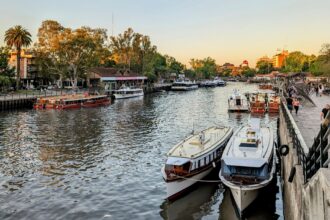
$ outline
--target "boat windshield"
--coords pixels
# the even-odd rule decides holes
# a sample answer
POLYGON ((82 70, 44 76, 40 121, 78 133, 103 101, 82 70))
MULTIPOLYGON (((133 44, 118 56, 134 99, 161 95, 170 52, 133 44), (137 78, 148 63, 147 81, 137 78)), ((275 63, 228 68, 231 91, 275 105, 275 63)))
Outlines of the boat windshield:
POLYGON ((252 148, 250 147, 254 148, 257 148, 257 142, 253 141, 255 142, 250 141, 252 142, 241 142, 239 146, 240 147, 245 147, 252 148))

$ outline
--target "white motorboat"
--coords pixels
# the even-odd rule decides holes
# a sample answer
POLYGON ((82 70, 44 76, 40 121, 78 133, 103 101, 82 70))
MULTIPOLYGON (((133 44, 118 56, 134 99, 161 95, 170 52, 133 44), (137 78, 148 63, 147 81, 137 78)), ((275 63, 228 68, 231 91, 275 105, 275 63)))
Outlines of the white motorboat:
POLYGON ((250 110, 249 103, 245 95, 240 94, 238 91, 239 90, 234 90, 233 94, 228 98, 228 111, 248 111, 250 110))
POLYGON ((171 89, 171 90, 182 91, 186 91, 191 90, 198 89, 198 85, 196 83, 186 79, 180 79, 176 81, 172 84, 171 89))
POLYGON ((174 199, 195 183, 207 176, 216 166, 219 163, 223 150, 228 142, 233 133, 233 129, 229 127, 212 127, 202 131, 198 134, 194 134, 188 137, 173 147, 168 153, 166 162, 162 169, 162 174, 167 186, 167 198, 170 200, 174 199))
POLYGON ((220 78, 215 78, 214 80, 218 87, 219 86, 226 86, 226 82, 220 78))
POLYGON ((113 94, 116 99, 121 99, 137 97, 145 95, 144 94, 143 89, 139 88, 132 88, 124 85, 119 89, 114 91, 114 94, 113 94))
POLYGON ((202 81, 200 84, 201 87, 214 87, 218 86, 218 82, 215 80, 205 80, 207 81, 202 81))
POLYGON ((232 194, 236 204, 239 214, 242 215, 243 211, 255 200, 258 195, 259 190, 268 185, 272 180, 274 176, 276 167, 275 162, 275 153, 273 131, 270 126, 266 126, 260 127, 260 119, 252 118, 249 125, 243 126, 237 130, 230 140, 222 156, 221 163, 221 168, 219 176, 223 184, 230 188, 232 194))

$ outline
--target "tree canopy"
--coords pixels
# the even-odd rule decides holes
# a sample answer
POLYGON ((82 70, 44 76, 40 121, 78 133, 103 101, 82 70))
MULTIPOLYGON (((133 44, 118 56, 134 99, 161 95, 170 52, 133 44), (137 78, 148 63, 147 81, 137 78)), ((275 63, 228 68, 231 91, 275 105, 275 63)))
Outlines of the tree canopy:
POLYGON ((21 51, 22 47, 29 46, 32 42, 31 35, 26 29, 19 25, 17 25, 13 27, 8 29, 5 33, 5 37, 4 39, 6 43, 9 47, 15 47, 17 53, 17 57, 16 72, 17 72, 16 77, 16 86, 17 90, 19 88, 20 76, 20 59, 21 51))

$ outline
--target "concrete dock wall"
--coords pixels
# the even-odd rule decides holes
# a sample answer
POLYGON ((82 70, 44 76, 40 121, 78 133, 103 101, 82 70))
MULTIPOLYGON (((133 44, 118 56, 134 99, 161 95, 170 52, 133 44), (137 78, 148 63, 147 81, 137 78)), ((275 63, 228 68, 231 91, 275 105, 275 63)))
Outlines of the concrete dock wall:
POLYGON ((34 97, 30 98, 26 98, 12 99, 6 99, 0 100, 0 111, 11 110, 26 108, 32 108, 33 106, 33 104, 36 100, 36 98, 34 97))
POLYGON ((284 209, 284 213, 285 219, 294 220, 317 220, 330 219, 330 169, 326 168, 320 168, 314 176, 305 183, 304 182, 303 166, 298 164, 298 159, 297 152, 294 148, 292 137, 290 137, 288 128, 282 110, 280 113, 279 133, 280 139, 280 145, 288 145, 289 149, 289 153, 285 156, 281 156, 281 168, 284 209), (294 166, 297 169, 292 182, 288 181, 291 171, 294 166))

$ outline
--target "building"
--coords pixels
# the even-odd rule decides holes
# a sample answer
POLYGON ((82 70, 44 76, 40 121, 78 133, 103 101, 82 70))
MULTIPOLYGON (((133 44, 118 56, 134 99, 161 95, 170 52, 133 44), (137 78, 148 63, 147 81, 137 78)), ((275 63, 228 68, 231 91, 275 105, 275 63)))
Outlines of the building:
POLYGON ((128 70, 123 70, 115 68, 97 67, 93 68, 91 68, 87 73, 87 86, 90 87, 94 87, 101 86, 105 88, 105 90, 110 92, 110 93, 114 90, 119 89, 122 85, 138 87, 140 88, 143 87, 145 80, 147 80, 147 77, 139 75, 128 70))
POLYGON ((249 64, 247 60, 244 60, 241 65, 241 67, 249 67, 249 64))
POLYGON ((273 56, 273 67, 276 68, 280 68, 284 66, 285 64, 285 60, 289 53, 288 54, 288 50, 283 50, 282 52, 273 56))
MULTIPOLYGON (((35 57, 34 56, 32 52, 27 50, 22 50, 21 52, 20 67, 20 71, 19 75, 21 80, 22 87, 23 86, 29 89, 36 79, 37 75, 37 68, 34 62, 35 57)), ((16 51, 10 53, 10 58, 8 63, 10 67, 15 67, 13 68, 17 69, 17 53, 16 51)))

